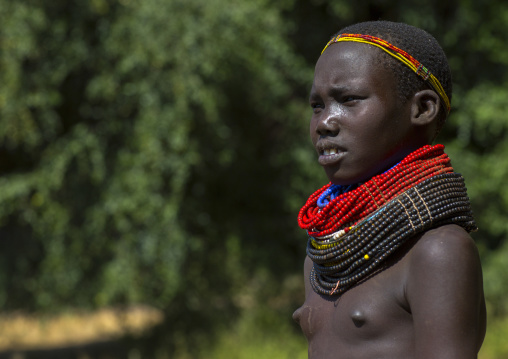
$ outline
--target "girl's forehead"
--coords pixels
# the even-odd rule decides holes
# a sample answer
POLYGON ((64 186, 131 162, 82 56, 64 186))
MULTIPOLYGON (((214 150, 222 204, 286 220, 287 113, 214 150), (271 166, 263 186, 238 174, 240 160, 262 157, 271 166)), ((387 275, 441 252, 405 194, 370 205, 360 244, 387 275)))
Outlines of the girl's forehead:
POLYGON ((313 91, 317 87, 341 86, 343 85, 352 86, 356 85, 361 86, 377 86, 384 82, 383 87, 395 85, 393 73, 387 67, 382 65, 382 57, 376 48, 365 44, 343 42, 330 45, 317 61, 314 74, 313 91))
POLYGON ((367 66, 372 67, 372 71, 381 61, 381 57, 378 49, 366 44, 347 42, 343 42, 330 45, 317 61, 316 67, 321 66, 330 70, 334 69, 338 66, 356 68, 367 66))

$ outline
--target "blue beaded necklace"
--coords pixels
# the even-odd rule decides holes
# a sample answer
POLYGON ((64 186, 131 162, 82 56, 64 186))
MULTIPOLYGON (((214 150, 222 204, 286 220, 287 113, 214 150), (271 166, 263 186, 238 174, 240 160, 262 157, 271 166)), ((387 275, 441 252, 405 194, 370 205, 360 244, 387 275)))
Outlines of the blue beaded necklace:
POLYGON ((358 187, 358 184, 346 185, 345 186, 339 185, 331 184, 329 188, 321 194, 317 201, 317 205, 319 208, 323 208, 337 197, 341 195, 358 187))

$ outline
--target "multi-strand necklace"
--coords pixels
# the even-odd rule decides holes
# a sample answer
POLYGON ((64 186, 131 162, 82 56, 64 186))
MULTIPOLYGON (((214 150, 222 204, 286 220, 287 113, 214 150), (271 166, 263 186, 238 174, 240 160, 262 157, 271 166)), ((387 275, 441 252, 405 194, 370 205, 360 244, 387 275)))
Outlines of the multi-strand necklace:
POLYGON ((347 192, 334 196, 330 194, 331 183, 325 186, 313 194, 301 209, 298 217, 299 225, 308 232, 309 237, 307 251, 308 256, 314 263, 310 276, 312 287, 318 294, 335 295, 342 293, 377 270, 387 257, 403 244, 408 239, 426 230, 450 223, 458 224, 470 232, 476 229, 463 179, 459 174, 453 173, 449 158, 443 151, 445 146, 436 145, 423 147, 409 155, 389 171, 379 175, 347 192), (323 201, 323 196, 329 196, 329 201, 323 201))

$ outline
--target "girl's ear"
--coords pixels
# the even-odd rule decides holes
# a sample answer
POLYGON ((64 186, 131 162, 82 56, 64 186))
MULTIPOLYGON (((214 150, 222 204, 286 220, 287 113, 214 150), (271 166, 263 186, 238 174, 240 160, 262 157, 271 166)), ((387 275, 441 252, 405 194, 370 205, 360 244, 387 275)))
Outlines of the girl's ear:
POLYGON ((441 101, 437 93, 430 89, 426 89, 415 93, 412 99, 411 112, 411 120, 413 124, 417 126, 428 125, 432 124, 437 118, 441 104, 441 101))

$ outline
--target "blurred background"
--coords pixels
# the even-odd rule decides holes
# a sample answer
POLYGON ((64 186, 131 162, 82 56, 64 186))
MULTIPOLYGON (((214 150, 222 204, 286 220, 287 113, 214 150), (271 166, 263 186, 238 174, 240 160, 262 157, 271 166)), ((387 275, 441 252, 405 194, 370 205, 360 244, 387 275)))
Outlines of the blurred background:
POLYGON ((342 27, 355 22, 380 19, 405 22, 425 29, 438 38, 448 56, 455 80, 451 116, 437 142, 445 144, 457 172, 464 174, 480 231, 473 234, 481 252, 490 323, 480 358, 508 358, 508 190, 505 184, 508 179, 508 42, 508 3, 502 0, 399 1, 379 0, 278 0, 0 0, 0 358, 177 358, 306 358, 306 341, 290 315, 304 301, 302 268, 306 243, 305 233, 297 227, 296 214, 308 195, 327 182, 310 145, 307 127, 311 112, 307 99, 316 59, 331 35, 342 27))

